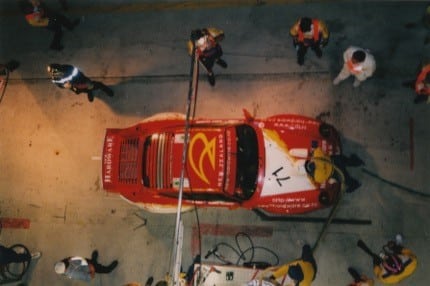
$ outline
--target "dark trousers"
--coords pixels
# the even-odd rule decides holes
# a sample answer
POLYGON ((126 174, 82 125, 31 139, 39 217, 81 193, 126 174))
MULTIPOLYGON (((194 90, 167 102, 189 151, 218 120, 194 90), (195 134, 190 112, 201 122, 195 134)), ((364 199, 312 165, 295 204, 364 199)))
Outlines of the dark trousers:
POLYGON ((28 254, 22 253, 24 254, 19 254, 17 253, 12 249, 0 245, 0 265, 6 265, 10 263, 18 263, 27 261, 31 260, 31 256, 28 254))
POLYGON ((88 94, 87 95, 92 98, 92 91, 95 90, 100 90, 107 94, 109 96, 113 96, 113 90, 101 82, 97 81, 93 81, 89 78, 85 76, 81 71, 78 76, 71 82, 73 91, 78 94, 83 92, 88 94))
POLYGON ((220 45, 216 45, 216 46, 209 50, 204 52, 202 56, 200 58, 201 63, 204 65, 208 72, 208 73, 212 73, 212 69, 214 65, 214 63, 224 54, 220 45))
POLYGON ((59 47, 61 44, 61 40, 63 35, 63 31, 62 27, 64 27, 69 30, 73 30, 74 26, 73 22, 63 15, 58 13, 53 13, 49 16, 49 20, 48 25, 46 28, 54 33, 54 35, 53 39, 51 43, 51 47, 59 47))
POLYGON ((112 272, 112 268, 111 267, 102 265, 95 260, 89 259, 87 258, 88 263, 93 265, 95 270, 95 273, 108 273, 112 272))
POLYGON ((322 56, 322 51, 319 43, 305 44, 301 42, 295 42, 294 45, 296 47, 297 51, 297 58, 299 63, 303 63, 305 54, 306 54, 309 47, 314 51, 318 58, 322 56))

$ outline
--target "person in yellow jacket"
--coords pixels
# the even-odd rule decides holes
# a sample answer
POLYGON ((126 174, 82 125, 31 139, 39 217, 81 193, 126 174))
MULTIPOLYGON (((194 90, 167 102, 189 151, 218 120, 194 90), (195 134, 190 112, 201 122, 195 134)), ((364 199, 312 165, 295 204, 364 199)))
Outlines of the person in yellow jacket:
POLYGON ((290 31, 290 35, 293 39, 293 44, 296 49, 297 53, 297 61, 299 65, 304 65, 304 57, 307 52, 308 46, 314 51, 318 58, 322 58, 322 48, 327 45, 329 38, 329 33, 328 29, 326 25, 322 20, 316 19, 312 19, 308 17, 303 17, 298 19, 296 23, 291 27, 290 31))
POLYGON ((396 237, 396 241, 390 241, 383 247, 383 251, 378 255, 372 252, 363 241, 359 240, 357 245, 373 258, 373 270, 377 279, 384 284, 396 284, 413 274, 417 266, 417 257, 410 249, 406 248, 402 245, 402 237, 398 234, 396 237))
POLYGON ((227 68, 227 64, 221 57, 223 53, 220 43, 224 37, 224 32, 219 29, 211 27, 212 28, 207 28, 195 30, 192 31, 191 36, 191 40, 188 41, 188 51, 190 55, 192 55, 193 41, 195 45, 195 50, 197 54, 199 60, 205 68, 208 74, 208 80, 211 86, 215 86, 215 77, 213 71, 213 67, 215 63, 223 68, 227 68))
POLYGON ((346 168, 348 166, 358 167, 359 166, 364 165, 364 163, 357 155, 353 154, 349 156, 346 156, 342 154, 334 155, 330 156, 324 153, 320 147, 318 147, 313 151, 311 159, 305 161, 305 169, 308 175, 312 178, 315 183, 320 184, 324 183, 331 177, 332 177, 345 184, 346 188, 345 191, 349 193, 355 191, 361 184, 357 180, 350 176, 350 175, 346 168), (339 170, 342 174, 337 174, 339 170))
POLYGON ((61 41, 63 33, 63 26, 70 31, 74 29, 79 23, 79 19, 75 19, 74 21, 69 20, 68 18, 61 14, 53 11, 49 9, 43 1, 35 0, 20 0, 20 6, 21 10, 25 16, 25 18, 28 24, 35 27, 43 27, 53 32, 54 34, 53 39, 51 43, 50 48, 54 50, 62 50, 63 46, 61 45, 61 41))
POLYGON ((269 278, 270 282, 275 285, 279 285, 283 281, 282 285, 289 286, 309 286, 316 277, 317 270, 317 266, 311 249, 309 245, 305 244, 302 249, 302 253, 301 258, 284 265, 275 270, 269 278))

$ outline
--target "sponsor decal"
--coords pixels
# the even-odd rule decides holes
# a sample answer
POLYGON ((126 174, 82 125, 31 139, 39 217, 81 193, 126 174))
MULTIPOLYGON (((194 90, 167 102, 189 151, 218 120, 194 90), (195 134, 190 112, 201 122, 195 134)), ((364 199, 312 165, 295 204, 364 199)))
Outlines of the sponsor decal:
POLYGON ((189 162, 191 167, 195 173, 200 179, 208 184, 210 183, 205 172, 205 167, 207 168, 208 164, 205 164, 205 161, 208 161, 210 166, 214 171, 215 169, 216 145, 216 137, 209 140, 204 133, 198 133, 193 136, 190 142, 188 157, 189 162), (199 146, 203 146, 203 148, 197 148, 197 143, 199 146))
MULTIPOLYGON (((174 177, 176 178, 173 178, 173 188, 175 189, 179 189, 180 187, 180 180, 179 176, 178 178, 174 177)), ((188 178, 184 178, 183 181, 183 187, 185 188, 189 188, 190 185, 189 182, 188 178)))
POLYGON ((103 176, 103 181, 106 183, 112 183, 112 159, 113 155, 112 154, 114 142, 113 136, 108 136, 106 139, 105 143, 105 147, 103 161, 105 168, 103 176))

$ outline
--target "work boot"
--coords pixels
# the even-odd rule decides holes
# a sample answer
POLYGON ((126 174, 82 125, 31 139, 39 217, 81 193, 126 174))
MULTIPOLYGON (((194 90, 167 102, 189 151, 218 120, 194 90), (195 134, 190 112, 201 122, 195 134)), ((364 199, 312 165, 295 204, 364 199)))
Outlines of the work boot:
POLYGON ((93 102, 94 98, 94 96, 92 92, 90 90, 87 94, 88 100, 89 102, 93 102))
POLYGON ((350 267, 349 266, 348 271, 352 277, 353 277, 355 282, 359 282, 361 280, 361 276, 360 275, 354 268, 350 267))
POLYGON ((95 262, 97 261, 98 257, 99 254, 97 250, 95 250, 92 252, 91 259, 94 263, 95 262))
POLYGON ((151 286, 154 280, 152 276, 148 278, 145 284, 145 286, 151 286))
POLYGON ((303 65, 304 63, 304 56, 298 56, 297 58, 297 62, 299 65, 303 65))
POLYGON ((118 265, 118 261, 116 260, 115 260, 108 266, 107 267, 109 272, 113 271, 117 266, 118 265))
POLYGON ((211 74, 208 74, 208 80, 211 86, 214 86, 215 84, 215 77, 213 73, 209 73, 211 74))
POLYGON ((320 47, 315 47, 314 50, 315 53, 318 58, 321 58, 322 56, 322 51, 320 47))
POLYGON ((362 82, 357 79, 355 79, 353 83, 353 87, 356 88, 359 86, 360 86, 361 83, 362 82))
POLYGON ((216 62, 217 64, 223 68, 227 68, 227 64, 224 60, 220 59, 219 58, 216 62))

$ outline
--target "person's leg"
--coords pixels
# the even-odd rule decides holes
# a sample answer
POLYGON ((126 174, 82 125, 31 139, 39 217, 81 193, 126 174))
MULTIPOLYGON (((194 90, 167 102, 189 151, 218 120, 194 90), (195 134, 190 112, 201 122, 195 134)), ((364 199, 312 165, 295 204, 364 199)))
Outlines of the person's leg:
POLYGON ((59 51, 63 49, 63 47, 61 44, 63 33, 61 26, 54 20, 56 19, 50 19, 48 24, 47 29, 53 32, 54 34, 50 47, 50 48, 55 50, 59 50, 59 51))
POLYGON ((79 24, 80 20, 78 19, 76 19, 72 21, 62 14, 58 13, 53 13, 53 14, 51 17, 61 26, 63 26, 70 31, 72 30, 79 24))
POLYGON ((207 72, 207 74, 208 80, 211 86, 214 86, 215 84, 215 78, 212 68, 214 64, 214 58, 212 58, 202 57, 200 60, 207 72))
POLYGON ((318 58, 321 58, 322 56, 322 50, 319 44, 320 43, 315 43, 315 44, 311 46, 311 48, 315 53, 318 58))
POLYGON ((346 65, 344 65, 342 69, 334 80, 333 79, 333 84, 335 85, 339 84, 339 83, 347 78, 351 75, 346 65))
POLYGON ((93 264, 94 268, 96 273, 109 273, 113 271, 116 267, 118 265, 118 261, 116 260, 113 261, 110 265, 106 266, 100 264, 96 261, 91 260, 90 262, 93 264))
POLYGON ((303 65, 304 63, 304 57, 307 52, 308 47, 306 46, 302 43, 298 43, 296 47, 297 51, 297 61, 299 65, 303 65))

